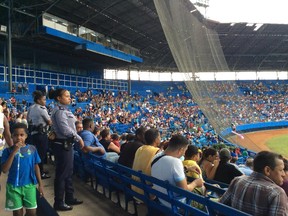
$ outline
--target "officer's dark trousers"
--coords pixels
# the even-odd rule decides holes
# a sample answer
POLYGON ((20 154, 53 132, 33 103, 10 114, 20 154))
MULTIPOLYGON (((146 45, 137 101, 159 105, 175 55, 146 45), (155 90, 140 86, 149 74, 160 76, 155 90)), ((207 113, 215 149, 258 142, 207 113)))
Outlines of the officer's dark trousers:
POLYGON ((54 185, 54 196, 55 194, 54 200, 56 205, 61 205, 64 201, 64 194, 66 200, 71 200, 74 198, 73 195, 74 191, 72 182, 73 166, 74 157, 73 148, 70 148, 68 151, 64 149, 62 145, 53 143, 53 150, 55 158, 56 165, 56 169, 54 185))
POLYGON ((37 151, 41 160, 41 163, 37 164, 39 165, 41 175, 42 175, 44 170, 43 168, 43 164, 45 163, 47 155, 48 145, 48 139, 46 134, 42 134, 38 133, 39 134, 32 135, 32 144, 36 146, 37 151))

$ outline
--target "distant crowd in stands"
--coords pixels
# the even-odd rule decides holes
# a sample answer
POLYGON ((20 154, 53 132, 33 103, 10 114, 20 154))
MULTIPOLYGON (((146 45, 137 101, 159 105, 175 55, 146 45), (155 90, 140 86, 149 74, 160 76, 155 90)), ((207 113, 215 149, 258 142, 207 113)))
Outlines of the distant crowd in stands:
POLYGON ((186 96, 168 96, 166 97, 161 93, 157 95, 149 95, 145 97, 136 94, 132 96, 127 94, 126 92, 120 92, 116 95, 112 92, 104 92, 100 94, 89 97, 88 92, 82 93, 77 92, 78 97, 74 99, 78 102, 83 100, 88 102, 85 108, 80 107, 75 109, 75 114, 79 120, 86 117, 93 117, 100 127, 104 126, 108 126, 115 132, 135 132, 135 128, 141 125, 158 128, 164 140, 171 136, 172 132, 179 132, 188 136, 192 140, 196 142, 203 138, 207 138, 210 144, 218 143, 218 137, 214 132, 201 111, 200 111, 198 106, 195 106, 194 101, 186 96), (120 124, 127 125, 126 130, 118 130, 120 124))
MULTIPOLYGON (((157 128, 160 132, 162 140, 168 139, 175 132, 185 135, 188 139, 190 143, 196 144, 197 146, 218 144, 221 141, 206 117, 192 98, 186 94, 188 91, 184 85, 179 85, 174 88, 170 86, 165 93, 151 93, 144 96, 137 93, 130 95, 126 92, 119 92, 101 91, 96 94, 90 89, 81 92, 79 88, 74 94, 71 94, 72 100, 71 105, 75 115, 79 121, 87 117, 92 117, 98 127, 109 127, 113 132, 121 134, 135 132, 136 128, 140 126, 144 126, 157 128), (178 94, 172 96, 173 92, 178 92, 178 94)), ((208 90, 213 92, 216 99, 219 103, 210 106, 223 116, 222 121, 229 119, 228 126, 232 121, 235 125, 253 122, 260 122, 284 120, 288 118, 287 100, 282 93, 288 91, 287 84, 272 85, 268 87, 260 82, 253 85, 251 82, 243 83, 239 87, 244 91, 249 92, 249 94, 240 93, 235 95, 236 82, 222 84, 221 82, 213 82, 208 85, 208 90), (227 103, 222 105, 221 101, 227 103)), ((12 123, 21 119, 25 122, 27 103, 25 100, 17 101, 14 95, 8 100, 1 102, 7 117, 12 123)), ((50 111, 55 107, 54 101, 47 104, 50 111)), ((23 89, 24 84, 20 83, 17 85, 23 89)), ((209 106, 209 99, 207 102, 209 106)))
POLYGON ((25 95, 29 93, 29 88, 27 83, 25 81, 24 83, 20 82, 17 84, 17 87, 15 83, 12 84, 12 89, 11 91, 12 93, 25 94, 25 95))
POLYGON ((222 117, 221 121, 228 121, 227 124, 232 122, 238 125, 259 122, 265 122, 287 120, 288 118, 288 101, 286 96, 288 92, 288 86, 287 82, 280 83, 275 81, 273 82, 249 81, 251 82, 239 82, 239 84, 235 82, 212 82, 207 85, 207 90, 210 96, 206 98, 207 104, 213 110, 222 117))
MULTIPOLYGON (((93 117, 100 124, 106 126, 111 124, 111 129, 116 123, 127 124, 131 128, 135 125, 141 125, 145 124, 155 126, 160 130, 161 135, 167 133, 167 137, 171 136, 171 131, 179 130, 185 133, 192 133, 192 137, 202 137, 204 132, 208 131, 207 136, 212 139, 211 144, 217 141, 211 125, 193 99, 189 96, 186 86, 182 85, 178 85, 175 87, 169 87, 165 93, 159 92, 152 92, 145 96, 137 93, 130 95, 125 92, 116 93, 107 91, 103 91, 95 95, 91 89, 84 91, 76 90, 72 96, 72 106, 75 110, 75 114, 79 119, 87 117, 93 117), (86 107, 80 106, 76 106, 82 103, 87 103, 86 107), (172 96, 173 92, 177 92, 177 95, 172 96)), ((239 125, 248 123, 287 120, 288 116, 288 99, 284 96, 288 91, 288 84, 279 82, 268 82, 253 81, 249 82, 212 82, 206 85, 209 93, 209 97, 213 97, 213 101, 208 98, 203 98, 210 107, 208 111, 215 112, 222 121, 227 121, 227 125, 234 124, 239 125)), ((10 108, 16 107, 14 103, 17 103, 17 111, 24 112, 27 108, 25 101, 19 102, 11 97, 10 102, 10 108)), ((15 91, 24 93, 28 91, 28 87, 27 83, 17 83, 12 85, 15 91)), ((48 104, 52 110, 54 104, 48 104)))
MULTIPOLYGON (((111 92, 103 92, 97 95, 93 95, 91 89, 85 92, 77 91, 74 98, 74 107, 77 107, 77 103, 85 102, 89 103, 84 110, 81 107, 76 110, 75 114, 80 117, 92 116, 100 123, 104 125, 110 124, 113 129, 113 124, 142 125, 144 124, 156 127, 160 130, 161 135, 167 133, 167 137, 171 136, 171 131, 179 131, 197 138, 206 137, 212 139, 210 144, 218 142, 212 127, 205 116, 191 96, 187 96, 187 87, 179 85, 176 90, 171 87, 164 93, 152 93, 145 96, 138 94, 128 95, 125 91, 118 94, 111 92), (170 95, 173 91, 180 93, 175 96, 170 95)), ((222 83, 212 82, 207 87, 209 91, 211 90, 214 99, 216 103, 209 103, 209 99, 207 99, 208 112, 215 111, 222 121, 227 121, 227 125, 234 123, 238 125, 259 122, 279 121, 288 119, 288 100, 284 94, 288 92, 288 88, 286 83, 272 85, 268 87, 261 82, 253 84, 248 82, 240 85, 240 91, 235 82, 229 83, 222 83), (243 92, 249 92, 249 94, 243 94, 243 92)))

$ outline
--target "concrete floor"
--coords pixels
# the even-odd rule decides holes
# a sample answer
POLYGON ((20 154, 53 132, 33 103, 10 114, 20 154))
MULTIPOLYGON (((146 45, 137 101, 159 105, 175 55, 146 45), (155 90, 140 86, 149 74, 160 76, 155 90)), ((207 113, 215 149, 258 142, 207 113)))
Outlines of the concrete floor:
MULTIPOLYGON (((97 216, 113 216, 111 215, 127 216, 133 214, 134 210, 131 202, 128 208, 128 213, 121 207, 112 201, 116 201, 116 197, 114 193, 111 201, 108 197, 108 193, 106 196, 102 194, 102 189, 100 185, 97 191, 93 189, 89 183, 85 183, 81 180, 78 177, 74 176, 73 181, 75 191, 74 195, 79 199, 85 202, 81 205, 74 206, 72 211, 64 212, 57 212, 61 216, 97 216)), ((53 183, 54 177, 54 166, 50 164, 44 167, 49 170, 49 174, 53 177, 43 180, 44 190, 46 200, 52 205, 53 205, 54 200, 53 183)), ((5 211, 5 186, 7 175, 2 173, 0 179, 0 183, 2 187, 0 193, 0 216, 11 216, 12 212, 5 211)), ((141 204, 137 206, 139 216, 144 216, 147 212, 145 205, 141 204)), ((124 197, 120 194, 121 200, 121 206, 124 206, 124 197)))

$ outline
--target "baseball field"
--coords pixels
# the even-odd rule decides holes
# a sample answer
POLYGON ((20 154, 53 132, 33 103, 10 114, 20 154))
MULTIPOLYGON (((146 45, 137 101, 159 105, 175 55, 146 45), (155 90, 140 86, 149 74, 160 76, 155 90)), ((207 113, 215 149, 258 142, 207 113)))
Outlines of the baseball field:
POLYGON ((242 134, 244 138, 244 139, 238 136, 234 136, 229 138, 229 140, 239 145, 247 148, 256 152, 258 152, 262 150, 270 150, 279 153, 285 157, 288 158, 288 128, 284 128, 286 129, 282 129, 268 130, 258 131, 242 134))

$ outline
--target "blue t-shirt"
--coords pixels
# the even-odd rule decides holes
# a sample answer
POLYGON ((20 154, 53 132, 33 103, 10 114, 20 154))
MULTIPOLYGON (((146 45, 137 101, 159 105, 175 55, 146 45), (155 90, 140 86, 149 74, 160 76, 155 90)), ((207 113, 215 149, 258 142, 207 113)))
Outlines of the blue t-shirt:
MULTIPOLYGON (((97 147, 101 147, 101 148, 105 149, 102 144, 101 144, 96 136, 91 132, 87 130, 84 130, 80 132, 80 135, 83 141, 85 146, 97 147)), ((100 158, 106 159, 106 151, 103 155, 97 152, 96 151, 95 155, 100 158)))
MULTIPOLYGON (((7 183, 11 184, 16 187, 23 186, 30 184, 38 184, 35 172, 35 165, 41 162, 41 160, 35 147, 35 146, 27 144, 25 147, 21 147, 15 156, 9 171, 7 182, 7 183)), ((10 154, 12 153, 13 147, 9 147, 11 148, 6 148, 3 152, 1 164, 5 163, 8 159, 10 154)))

